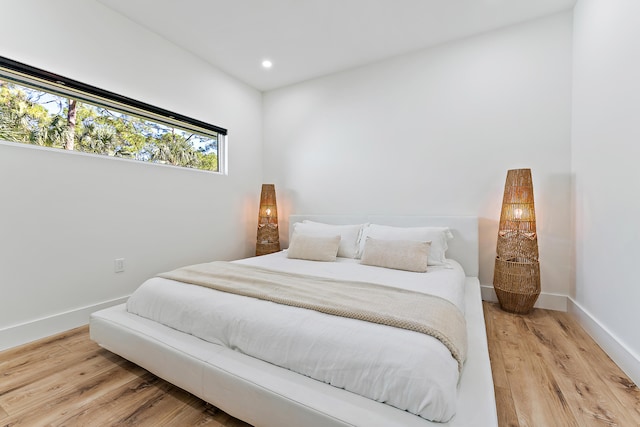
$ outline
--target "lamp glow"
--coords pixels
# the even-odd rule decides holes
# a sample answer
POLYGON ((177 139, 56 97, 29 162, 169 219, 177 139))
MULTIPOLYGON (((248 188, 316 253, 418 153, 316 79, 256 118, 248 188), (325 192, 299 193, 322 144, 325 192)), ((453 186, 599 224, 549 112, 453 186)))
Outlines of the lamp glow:
POLYGON ((274 252, 280 251, 278 220, 276 200, 275 187, 273 184, 263 184, 261 194, 258 218, 256 255, 263 255, 274 252))
POLYGON ((270 69, 273 65, 272 61, 271 61, 267 59, 263 60, 261 64, 263 68, 268 69, 270 69))

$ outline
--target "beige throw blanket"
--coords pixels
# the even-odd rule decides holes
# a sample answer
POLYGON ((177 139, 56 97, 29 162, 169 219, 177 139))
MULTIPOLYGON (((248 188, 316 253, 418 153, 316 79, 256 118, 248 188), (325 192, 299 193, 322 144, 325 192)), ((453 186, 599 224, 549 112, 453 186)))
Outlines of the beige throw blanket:
POLYGON ((241 264, 217 261, 209 263, 194 265, 159 274, 160 277, 211 288, 217 290, 312 310, 324 313, 376 323, 423 333, 439 339, 450 351, 461 369, 466 358, 467 349, 466 323, 463 315, 451 302, 436 296, 369 283, 350 281, 342 281, 326 278, 278 271, 241 264))

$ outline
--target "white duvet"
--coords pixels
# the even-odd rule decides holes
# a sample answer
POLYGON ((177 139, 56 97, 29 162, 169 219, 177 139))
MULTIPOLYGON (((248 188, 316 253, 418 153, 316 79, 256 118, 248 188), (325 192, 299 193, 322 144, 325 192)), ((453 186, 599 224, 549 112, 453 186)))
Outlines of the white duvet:
MULTIPOLYGON (((412 331, 340 317, 214 290, 161 278, 152 278, 140 286, 127 301, 127 311, 154 320, 176 329, 327 383, 410 412, 433 421, 448 421, 455 413, 459 372, 457 363, 445 346, 433 337, 412 331)), ((451 268, 430 267, 427 273, 415 273, 361 265, 356 260, 340 258, 335 262, 318 262, 288 259, 285 252, 242 260, 236 262, 290 272, 375 283, 428 293, 448 299, 464 312, 464 272, 458 263, 451 261, 451 268)))

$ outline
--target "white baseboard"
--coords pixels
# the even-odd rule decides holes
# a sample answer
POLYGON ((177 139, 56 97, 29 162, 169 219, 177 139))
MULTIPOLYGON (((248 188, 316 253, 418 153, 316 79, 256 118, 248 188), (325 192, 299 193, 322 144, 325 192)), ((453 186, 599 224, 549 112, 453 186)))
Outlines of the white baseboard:
POLYGON ((127 296, 96 304, 75 309, 16 325, 0 329, 0 351, 27 343, 81 326, 88 324, 90 314, 104 308, 123 303, 129 298, 127 296))
MULTIPOLYGON (((534 306, 533 307, 566 312, 567 310, 567 296, 563 295, 543 292, 539 296, 534 306)), ((498 302, 498 300, 493 286, 489 285, 481 285, 482 300, 493 302, 498 302)))
POLYGON ((568 297, 568 312, 574 316, 585 330, 607 354, 629 377, 635 384, 640 385, 640 356, 634 353, 624 344, 609 330, 603 325, 589 312, 572 298, 568 297))

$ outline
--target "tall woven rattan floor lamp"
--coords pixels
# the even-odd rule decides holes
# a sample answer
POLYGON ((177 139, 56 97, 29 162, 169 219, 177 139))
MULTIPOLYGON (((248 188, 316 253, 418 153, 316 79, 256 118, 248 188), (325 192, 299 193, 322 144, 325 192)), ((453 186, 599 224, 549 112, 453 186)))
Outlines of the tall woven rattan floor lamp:
POLYGON ((258 256, 280 251, 279 233, 276 198, 275 188, 274 184, 262 184, 259 212, 257 233, 256 254, 258 256))
POLYGON ((505 187, 499 226, 493 284, 502 310, 514 313, 526 314, 531 311, 540 293, 540 278, 536 224, 532 178, 530 169, 516 169, 507 171, 505 187))

